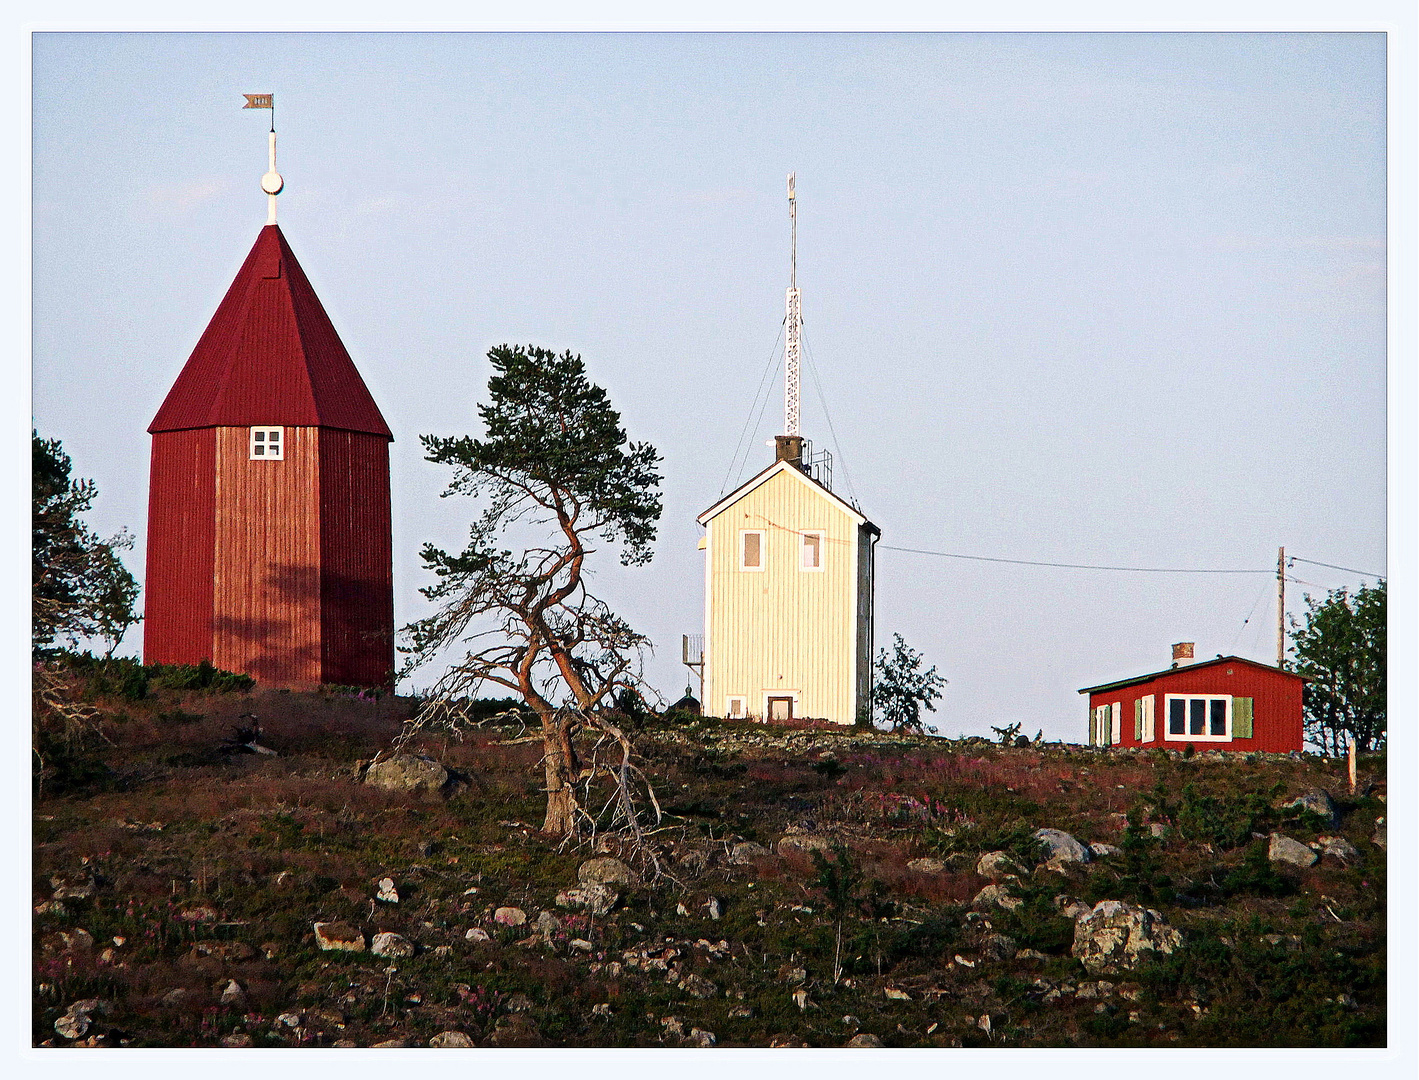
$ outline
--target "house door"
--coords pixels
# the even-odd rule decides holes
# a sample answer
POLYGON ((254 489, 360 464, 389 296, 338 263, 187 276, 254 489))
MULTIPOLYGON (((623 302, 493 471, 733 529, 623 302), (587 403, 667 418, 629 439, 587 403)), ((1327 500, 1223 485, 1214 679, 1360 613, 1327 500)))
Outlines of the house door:
POLYGON ((793 702, 792 697, 768 697, 768 722, 786 722, 792 720, 793 702))

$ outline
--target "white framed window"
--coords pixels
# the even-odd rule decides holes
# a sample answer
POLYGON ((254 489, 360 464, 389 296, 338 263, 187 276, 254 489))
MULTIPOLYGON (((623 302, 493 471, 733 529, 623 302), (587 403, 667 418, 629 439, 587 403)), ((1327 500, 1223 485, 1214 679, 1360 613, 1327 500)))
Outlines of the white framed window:
POLYGON ((1110 712, 1109 729, 1109 745, 1119 745, 1122 741, 1122 730, 1121 723, 1122 709, 1121 702, 1114 702, 1109 707, 1110 712))
POLYGON ((1109 715, 1109 705, 1097 705, 1092 709, 1090 717, 1089 746, 1101 746, 1106 745, 1106 733, 1108 729, 1109 715))
POLYGON ((250 432, 250 459, 283 459, 284 446, 283 427, 251 427, 250 432))
POLYGON ((740 535, 740 571, 762 572, 765 568, 765 557, 764 546, 765 534, 763 530, 741 530, 740 535))
POLYGON ((1165 706, 1165 741, 1181 742, 1232 741, 1232 697, 1220 695, 1181 695, 1169 694, 1164 696, 1165 706))
POLYGON ((801 532, 801 548, 800 569, 806 571, 823 571, 824 545, 825 541, 824 532, 819 530, 801 532))
POLYGON ((726 712, 726 718, 733 719, 743 719, 747 717, 746 706, 746 697, 732 695, 727 697, 726 712))

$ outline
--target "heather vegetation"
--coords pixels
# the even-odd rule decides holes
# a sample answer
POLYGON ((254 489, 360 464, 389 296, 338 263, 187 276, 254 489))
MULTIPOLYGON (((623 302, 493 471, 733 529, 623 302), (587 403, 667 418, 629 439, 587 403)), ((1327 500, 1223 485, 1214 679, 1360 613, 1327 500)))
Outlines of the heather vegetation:
POLYGON ((92 709, 93 736, 73 751, 86 765, 36 799, 33 1039, 36 1043, 145 1046, 520 1045, 631 1046, 1084 1046, 1383 1045, 1386 1040, 1384 756, 1362 754, 1353 795, 1342 762, 1320 758, 1112 752, 1038 744, 1022 747, 857 729, 781 728, 625 715, 661 801, 662 825, 643 839, 657 859, 638 862, 610 836, 594 849, 548 838, 539 828, 546 805, 539 730, 503 701, 478 706, 482 726, 416 737, 406 749, 439 761, 448 777, 438 790, 397 791, 361 781, 418 703, 339 688, 304 695, 231 686, 218 674, 145 671, 86 660, 62 669, 64 699, 92 709), (1088 925, 1131 918, 1153 947, 1110 959, 1079 945, 1088 925), (321 949, 314 925, 346 926, 362 950, 321 949))

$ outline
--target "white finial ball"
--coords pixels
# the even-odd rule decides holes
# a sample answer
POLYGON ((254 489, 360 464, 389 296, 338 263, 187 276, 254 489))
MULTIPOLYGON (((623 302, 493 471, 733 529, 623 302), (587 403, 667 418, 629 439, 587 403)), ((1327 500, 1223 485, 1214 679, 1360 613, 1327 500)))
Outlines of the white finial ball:
POLYGON ((284 181, 281 175, 273 170, 263 175, 261 179, 261 186, 263 191, 269 195, 273 196, 279 194, 282 190, 284 186, 284 181))

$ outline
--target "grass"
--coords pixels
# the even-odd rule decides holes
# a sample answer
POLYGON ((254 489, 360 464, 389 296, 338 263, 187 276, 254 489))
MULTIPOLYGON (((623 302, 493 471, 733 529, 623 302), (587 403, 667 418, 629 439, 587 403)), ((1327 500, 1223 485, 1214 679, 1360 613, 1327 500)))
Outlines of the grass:
POLYGON ((893 1046, 1383 1045, 1385 1038, 1385 853, 1368 839, 1385 808, 1383 757, 1361 761, 1368 793, 1347 797, 1341 765, 1321 759, 1110 754, 1069 747, 1014 748, 810 726, 780 729, 703 720, 638 718, 644 762, 668 814, 654 838, 671 878, 627 893, 616 912, 594 919, 555 908, 589 851, 566 849, 520 823, 541 821, 538 746, 500 744, 513 731, 477 730, 460 740, 427 737, 417 748, 471 778, 455 798, 405 797, 357 783, 356 764, 386 746, 413 703, 331 687, 309 695, 149 681, 135 697, 131 670, 79 665, 74 689, 100 709, 106 739, 75 751, 77 765, 35 805, 33 1041, 64 1045, 53 1024, 73 1001, 98 997, 109 1004, 93 1028, 111 1046, 212 1046, 237 1033, 259 1046, 323 1046, 404 1038, 417 1045, 452 1029, 479 1043, 603 1046, 682 1045, 667 1019, 714 1032, 719 1045, 766 1046, 775 1040, 837 1047, 864 1031, 893 1046), (1135 989, 1092 997, 1095 981, 1072 956, 1073 928, 1057 897, 1126 900, 1158 909, 1185 935, 1183 948, 1105 981, 1135 989), (318 951, 310 924, 320 919, 402 934, 419 947, 410 959, 318 951), (1305 842, 1326 831, 1344 834, 1360 853, 1348 865, 1329 858, 1306 870, 1270 864, 1263 835, 1275 828, 1305 842), (1082 868, 1045 869, 1032 831, 1045 825, 1120 849, 1082 868), (1024 870, 1009 887, 1021 906, 973 912, 979 855, 1006 850, 1024 870), (829 837, 838 846, 823 856, 773 854, 750 867, 729 864, 728 847, 742 839, 772 847, 792 829, 829 837), (1280 805, 1312 785, 1330 789, 1342 817, 1338 830, 1280 805), (563 923, 543 940, 490 919, 499 905, 554 913, 563 923), (244 713, 254 713, 274 757, 219 752, 244 713), (55 876, 95 882, 92 897, 52 902, 55 876), (376 882, 394 878, 398 904, 375 901, 376 882), (940 874, 907 866, 923 854, 946 862, 940 874), (690 975, 714 983, 713 997, 693 996, 690 975), (219 990, 235 978, 244 998, 223 1003, 219 990), (469 927, 487 930, 491 942, 468 940, 469 927))

